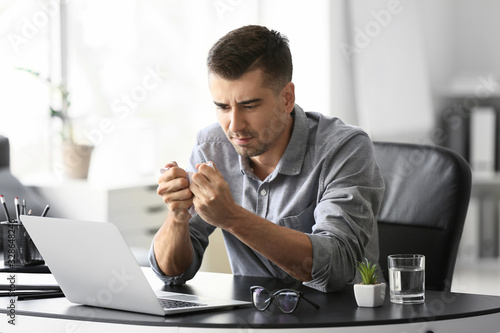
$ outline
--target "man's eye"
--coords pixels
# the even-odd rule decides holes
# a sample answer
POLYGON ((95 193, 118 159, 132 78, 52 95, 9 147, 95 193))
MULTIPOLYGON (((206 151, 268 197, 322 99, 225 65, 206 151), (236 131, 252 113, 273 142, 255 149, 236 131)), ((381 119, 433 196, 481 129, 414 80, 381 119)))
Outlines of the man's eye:
POLYGON ((229 106, 223 105, 216 105, 216 110, 225 111, 229 110, 229 106))
POLYGON ((244 108, 250 110, 255 108, 259 105, 253 104, 255 105, 247 105, 243 106, 246 107, 244 108))

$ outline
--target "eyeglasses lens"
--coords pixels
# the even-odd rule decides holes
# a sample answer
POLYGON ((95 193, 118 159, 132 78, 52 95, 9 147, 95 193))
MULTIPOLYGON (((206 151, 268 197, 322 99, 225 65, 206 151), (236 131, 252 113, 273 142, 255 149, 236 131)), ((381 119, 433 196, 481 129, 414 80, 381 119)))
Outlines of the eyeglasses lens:
POLYGON ((288 291, 283 291, 285 292, 280 292, 277 296, 276 294, 276 299, 281 310, 286 313, 290 313, 294 311, 297 306, 299 300, 299 296, 296 292, 288 291))
POLYGON ((268 306, 271 300, 271 296, 269 292, 266 289, 262 288, 256 288, 255 290, 254 288, 252 295, 252 299, 253 303, 256 308, 256 309, 261 311, 266 309, 268 306))

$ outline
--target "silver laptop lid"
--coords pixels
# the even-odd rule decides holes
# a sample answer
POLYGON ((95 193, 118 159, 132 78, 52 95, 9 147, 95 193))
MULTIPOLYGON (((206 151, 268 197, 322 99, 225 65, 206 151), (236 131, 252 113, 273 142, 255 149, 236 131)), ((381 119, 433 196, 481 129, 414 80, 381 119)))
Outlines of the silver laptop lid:
POLYGON ((130 249, 115 225, 111 223, 101 222, 78 221, 66 219, 40 217, 23 215, 21 219, 34 242, 52 273, 68 300, 75 303, 138 312, 161 315, 165 313, 130 249))

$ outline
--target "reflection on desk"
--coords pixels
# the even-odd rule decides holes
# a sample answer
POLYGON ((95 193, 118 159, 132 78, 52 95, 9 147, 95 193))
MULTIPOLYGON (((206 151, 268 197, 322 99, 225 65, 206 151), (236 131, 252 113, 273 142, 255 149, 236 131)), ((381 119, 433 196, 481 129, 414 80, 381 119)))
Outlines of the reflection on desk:
MULTIPOLYGON (((63 298, 21 301, 15 303, 16 325, 9 325, 7 316, 0 316, 0 331, 5 332, 88 332, 136 332, 139 327, 141 332, 171 331, 196 332, 205 329, 227 329, 223 332, 239 332, 249 330, 277 330, 295 328, 295 332, 335 332, 345 330, 348 326, 351 332, 366 332, 372 325, 380 332, 401 332, 452 331, 497 332, 500 327, 500 297, 490 296, 427 291, 425 304, 419 305, 403 305, 391 304, 388 296, 383 306, 376 308, 359 308, 356 304, 351 285, 338 292, 327 294, 287 281, 265 278, 233 276, 229 274, 199 272, 195 278, 182 286, 165 286, 157 279, 149 268, 144 268, 145 273, 154 288, 160 295, 162 291, 178 291, 196 294, 203 296, 244 300, 250 300, 249 287, 253 285, 261 285, 270 289, 295 288, 303 291, 307 297, 321 306, 317 310, 303 302, 293 314, 284 314, 272 306, 264 312, 257 311, 252 306, 223 310, 217 310, 163 317, 73 304, 63 298)), ((36 281, 36 274, 19 274, 19 279, 36 281)), ((8 298, 3 298, 1 305, 0 312, 7 313, 8 298)))

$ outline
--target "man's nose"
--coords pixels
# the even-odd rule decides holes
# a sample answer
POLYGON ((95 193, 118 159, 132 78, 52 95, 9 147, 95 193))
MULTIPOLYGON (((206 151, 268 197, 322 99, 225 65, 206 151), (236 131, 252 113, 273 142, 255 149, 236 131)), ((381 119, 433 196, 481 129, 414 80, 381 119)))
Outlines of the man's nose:
POLYGON ((244 118, 238 110, 233 109, 231 113, 231 116, 229 128, 233 133, 236 133, 242 130, 246 127, 246 122, 244 118))

